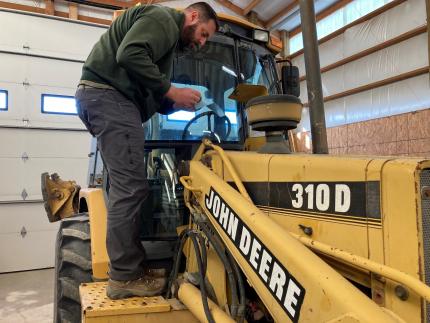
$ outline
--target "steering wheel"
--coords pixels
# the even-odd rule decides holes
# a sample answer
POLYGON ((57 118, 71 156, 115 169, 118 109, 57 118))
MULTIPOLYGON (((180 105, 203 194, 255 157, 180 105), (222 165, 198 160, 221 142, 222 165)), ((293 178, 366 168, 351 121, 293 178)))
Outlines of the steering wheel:
MULTIPOLYGON (((208 120, 208 125, 207 129, 211 134, 212 135, 219 140, 220 136, 214 131, 212 131, 211 122, 211 117, 214 116, 218 116, 215 112, 211 111, 207 111, 197 115, 188 121, 182 133, 182 140, 185 140, 187 135, 188 129, 191 125, 193 123, 197 120, 201 118, 206 116, 208 120)), ((227 131, 225 135, 220 139, 226 139, 229 135, 231 131, 231 123, 229 119, 225 116, 218 117, 227 122, 227 131)))

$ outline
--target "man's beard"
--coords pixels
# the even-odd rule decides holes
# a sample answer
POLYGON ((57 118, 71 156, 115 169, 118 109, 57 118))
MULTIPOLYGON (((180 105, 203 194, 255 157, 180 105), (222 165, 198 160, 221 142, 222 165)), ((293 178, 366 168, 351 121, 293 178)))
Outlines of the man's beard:
POLYGON ((192 25, 190 26, 184 27, 181 35, 180 48, 183 50, 189 49, 198 51, 197 50, 199 49, 200 45, 195 39, 195 32, 197 28, 197 23, 196 25, 192 25))

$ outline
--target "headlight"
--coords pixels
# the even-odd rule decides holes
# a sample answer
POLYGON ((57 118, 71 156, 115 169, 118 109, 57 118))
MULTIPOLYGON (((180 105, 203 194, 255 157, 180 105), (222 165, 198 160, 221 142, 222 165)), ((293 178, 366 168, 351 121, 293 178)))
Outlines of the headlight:
POLYGON ((270 36, 269 35, 269 31, 260 29, 254 29, 253 32, 253 39, 257 41, 262 41, 260 42, 268 43, 269 41, 270 36))

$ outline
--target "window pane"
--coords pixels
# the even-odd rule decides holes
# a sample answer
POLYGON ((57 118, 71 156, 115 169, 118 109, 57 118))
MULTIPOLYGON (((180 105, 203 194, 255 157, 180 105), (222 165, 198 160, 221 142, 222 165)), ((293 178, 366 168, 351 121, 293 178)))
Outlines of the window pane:
POLYGON ((290 52, 293 53, 298 51, 302 49, 303 47, 303 42, 302 33, 300 33, 290 38, 290 52))
POLYGON ((228 99, 228 94, 232 92, 238 82, 239 76, 234 64, 234 53, 232 45, 216 42, 209 42, 199 51, 194 53, 188 52, 177 56, 174 62, 173 74, 171 80, 173 85, 178 88, 182 87, 191 88, 201 93, 201 102, 196 106, 197 112, 177 111, 167 116, 155 114, 146 124, 147 129, 145 133, 147 141, 166 140, 201 140, 203 136, 213 136, 223 141, 235 142, 239 140, 239 126, 240 120, 230 118, 227 113, 237 114, 237 102, 228 99), (232 122, 230 127, 228 121, 232 122), (194 117, 198 117, 190 122, 194 117))
POLYGON ((65 114, 77 114, 76 103, 74 97, 68 96, 51 95, 43 94, 42 97, 42 113, 65 114))
POLYGON ((318 40, 337 30, 343 27, 344 26, 343 13, 343 8, 341 8, 328 16, 317 23, 317 30, 318 40))
MULTIPOLYGON (((394 0, 375 0, 371 1, 367 0, 355 0, 344 7, 332 13, 317 23, 317 30, 318 40, 349 24, 363 16, 365 16, 371 12, 394 0)), ((303 48, 302 32, 290 38, 290 52, 295 53, 303 48)))
POLYGON ((237 123, 237 117, 236 112, 232 111, 229 111, 225 112, 226 117, 229 119, 232 125, 236 125, 237 123))
POLYGON ((170 121, 188 121, 192 119, 195 115, 195 112, 192 112, 180 110, 180 111, 175 112, 167 116, 167 119, 170 121))
POLYGON ((345 9, 346 15, 346 19, 345 24, 348 24, 369 13, 377 9, 382 6, 386 3, 392 1, 382 0, 375 0, 371 1, 365 0, 356 0, 346 6, 345 9))
POLYGON ((0 110, 7 110, 8 106, 7 104, 8 100, 7 101, 8 93, 8 92, 4 90, 0 90, 0 110))

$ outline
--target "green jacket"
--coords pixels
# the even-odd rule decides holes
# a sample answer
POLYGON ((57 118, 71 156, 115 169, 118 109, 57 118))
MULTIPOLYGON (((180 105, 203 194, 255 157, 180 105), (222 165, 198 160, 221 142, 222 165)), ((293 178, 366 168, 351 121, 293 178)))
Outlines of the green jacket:
POLYGON ((183 13, 171 8, 154 5, 146 6, 142 5, 128 9, 114 21, 108 30, 101 37, 92 50, 83 67, 82 80, 105 84, 115 88, 140 108, 143 122, 148 119, 162 108, 152 101, 161 102, 164 95, 169 89, 175 49, 179 40, 185 17, 183 13))

